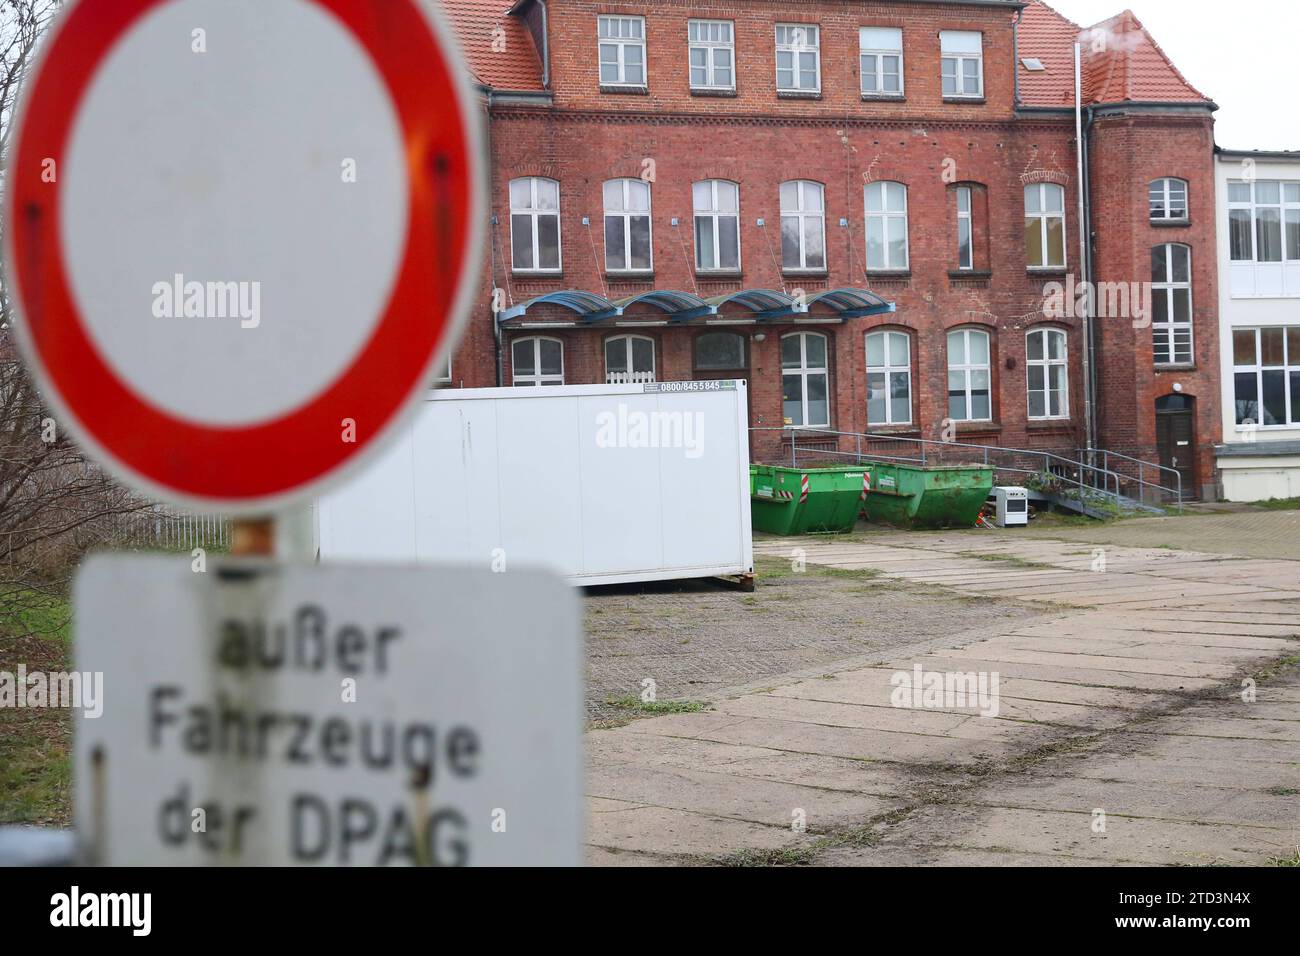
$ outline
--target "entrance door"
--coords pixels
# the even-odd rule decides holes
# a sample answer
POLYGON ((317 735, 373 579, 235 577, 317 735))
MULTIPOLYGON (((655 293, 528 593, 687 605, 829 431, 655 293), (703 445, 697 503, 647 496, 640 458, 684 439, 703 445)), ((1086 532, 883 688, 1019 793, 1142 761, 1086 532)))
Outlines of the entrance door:
MULTIPOLYGON (((1193 499, 1200 498, 1196 464, 1197 459, 1194 398, 1182 395, 1168 395, 1156 401, 1156 442, 1161 465, 1177 470, 1182 478, 1182 490, 1184 498, 1193 499)), ((1177 486, 1172 476, 1162 473, 1163 483, 1171 488, 1177 486)))
MULTIPOLYGON (((728 331, 708 331, 696 336, 692 344, 692 357, 693 379, 697 381, 707 380, 750 379, 748 341, 745 335, 728 331)), ((754 395, 752 389, 749 394, 748 412, 750 428, 754 423, 754 395)), ((754 449, 754 433, 750 431, 750 454, 753 461, 754 449)))

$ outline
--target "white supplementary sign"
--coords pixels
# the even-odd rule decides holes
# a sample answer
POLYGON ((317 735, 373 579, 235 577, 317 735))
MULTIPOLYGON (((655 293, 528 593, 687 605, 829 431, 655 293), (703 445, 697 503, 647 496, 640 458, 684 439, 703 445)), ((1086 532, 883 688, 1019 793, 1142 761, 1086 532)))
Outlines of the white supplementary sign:
POLYGON ((582 842, 582 651, 577 599, 572 589, 548 572, 518 569, 503 574, 449 567, 278 566, 250 560, 213 561, 199 574, 186 560, 163 556, 107 555, 90 558, 75 583, 77 667, 104 673, 104 710, 98 719, 78 718, 75 737, 75 813, 78 838, 86 861, 109 865, 578 865, 582 842))

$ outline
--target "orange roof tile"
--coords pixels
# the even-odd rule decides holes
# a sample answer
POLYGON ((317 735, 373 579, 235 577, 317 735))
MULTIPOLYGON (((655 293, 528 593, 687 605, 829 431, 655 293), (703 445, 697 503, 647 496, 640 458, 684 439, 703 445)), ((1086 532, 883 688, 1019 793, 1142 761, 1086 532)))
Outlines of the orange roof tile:
POLYGON ((509 10, 516 5, 516 0, 438 0, 459 41, 461 50, 477 82, 497 90, 520 91, 543 91, 541 60, 530 33, 520 19, 509 15, 509 10))
POLYGON ((1021 99, 1028 106, 1065 107, 1073 104, 1073 44, 1078 40, 1082 45, 1082 83, 1084 103, 1161 102, 1202 103, 1209 100, 1183 77, 1130 9, 1085 30, 1039 0, 1031 0, 1022 13, 1019 28, 1019 57, 1035 57, 1042 61, 1045 71, 1031 71, 1018 62, 1021 99))

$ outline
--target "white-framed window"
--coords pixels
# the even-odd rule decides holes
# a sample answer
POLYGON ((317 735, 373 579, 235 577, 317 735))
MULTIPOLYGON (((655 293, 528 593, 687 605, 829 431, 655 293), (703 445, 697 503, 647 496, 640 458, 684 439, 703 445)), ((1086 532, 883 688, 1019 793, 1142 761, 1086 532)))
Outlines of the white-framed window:
POLYGON ((1061 419, 1069 417, 1067 340, 1065 331, 1047 328, 1028 331, 1026 338, 1026 361, 1028 397, 1027 413, 1029 419, 1061 419))
POLYGON ((696 266, 697 271, 738 271, 740 266, 739 209, 739 188, 737 184, 724 180, 707 180, 693 183, 696 266))
POLYGON ((451 382, 452 376, 451 356, 449 354, 435 367, 433 379, 435 384, 447 384, 451 382))
POLYGON ((540 177, 526 177, 510 181, 512 268, 516 271, 560 271, 561 265, 559 183, 554 180, 540 177))
POLYGON ((1167 221, 1184 221, 1188 219, 1188 183, 1180 178, 1167 177, 1154 180, 1149 185, 1149 219, 1154 222, 1167 221))
POLYGON ((1186 245, 1170 243, 1153 247, 1151 256, 1153 301, 1152 325, 1154 360, 1155 364, 1184 364, 1193 362, 1192 294, 1191 289, 1191 249, 1186 245))
POLYGON ((863 94, 881 96, 901 96, 904 91, 902 28, 861 27, 860 32, 860 58, 861 90, 863 94))
POLYGON ((975 329, 958 329, 948 333, 947 340, 949 417, 955 421, 990 421, 992 416, 991 390, 990 336, 986 331, 975 329))
POLYGON ((783 271, 822 271, 826 270, 824 187, 816 182, 799 180, 783 182, 780 187, 782 265, 783 271))
POLYGON ((957 186, 955 192, 956 196, 957 234, 957 258, 959 270, 972 270, 974 265, 973 252, 973 198, 971 186, 957 186))
POLYGON ((814 93, 820 91, 820 29, 815 25, 779 24, 775 26, 776 40, 777 91, 814 93))
POLYGON ((875 271, 886 270, 906 270, 909 265, 907 207, 907 189, 902 183, 881 181, 867 184, 865 188, 866 244, 867 269, 875 271))
POLYGON ((649 337, 629 334, 609 337, 605 342, 606 384, 624 384, 655 382, 655 342, 649 337))
POLYGON ((910 337, 905 332, 886 330, 870 332, 866 337, 866 363, 869 424, 909 424, 911 419, 910 360, 910 337))
POLYGON ((1237 425, 1265 427, 1284 427, 1300 425, 1300 326, 1280 327, 1232 329, 1233 345, 1235 420, 1237 425))
POLYGON ((544 386, 564 384, 563 345, 560 340, 547 337, 526 337, 513 340, 511 348, 512 364, 512 384, 516 386, 544 386))
POLYGON ((1300 182, 1261 179, 1254 181, 1227 181, 1229 260, 1226 279, 1231 298, 1300 298, 1300 182))
POLYGON ((974 31, 940 31, 942 92, 944 97, 960 97, 981 98, 983 93, 982 34, 974 31))
POLYGON ((646 61, 645 22, 642 16, 599 16, 598 21, 599 55, 599 75, 601 85, 639 87, 646 85, 646 61))
POLYGON ((708 332, 698 336, 694 343, 694 369, 701 371, 733 371, 747 368, 746 355, 746 340, 743 335, 731 332, 708 332))
POLYGON ((603 186, 606 259, 606 271, 651 271, 653 265, 652 250, 651 197, 650 184, 640 179, 625 178, 606 181, 603 186))
POLYGON ((691 89, 712 90, 733 90, 735 86, 734 53, 734 25, 731 21, 719 20, 689 20, 688 25, 688 49, 690 84, 691 89))
POLYGON ((1025 186, 1025 232, 1028 267, 1033 268, 1064 268, 1066 263, 1066 248, 1064 198, 1064 188, 1058 184, 1040 183, 1025 186))
POLYGON ((783 335, 781 342, 783 409, 784 425, 796 427, 829 427, 828 370, 827 337, 819 333, 800 332, 783 335))
POLYGON ((1230 260, 1263 263, 1300 262, 1300 182, 1284 182, 1273 180, 1258 180, 1254 182, 1230 181, 1228 185, 1230 260))

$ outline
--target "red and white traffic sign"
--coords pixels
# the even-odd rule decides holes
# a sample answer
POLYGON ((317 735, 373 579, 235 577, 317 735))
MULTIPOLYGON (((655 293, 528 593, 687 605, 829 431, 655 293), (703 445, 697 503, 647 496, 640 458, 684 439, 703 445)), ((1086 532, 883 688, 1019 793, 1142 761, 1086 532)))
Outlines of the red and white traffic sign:
POLYGON ((431 381, 433 368, 450 355, 469 310, 478 271, 485 204, 477 109, 453 38, 426 0, 78 0, 69 4, 43 47, 18 114, 5 213, 6 254, 16 293, 18 339, 46 399, 83 444, 117 474, 154 496, 194 507, 239 511, 263 510, 306 495, 377 448, 431 381))

